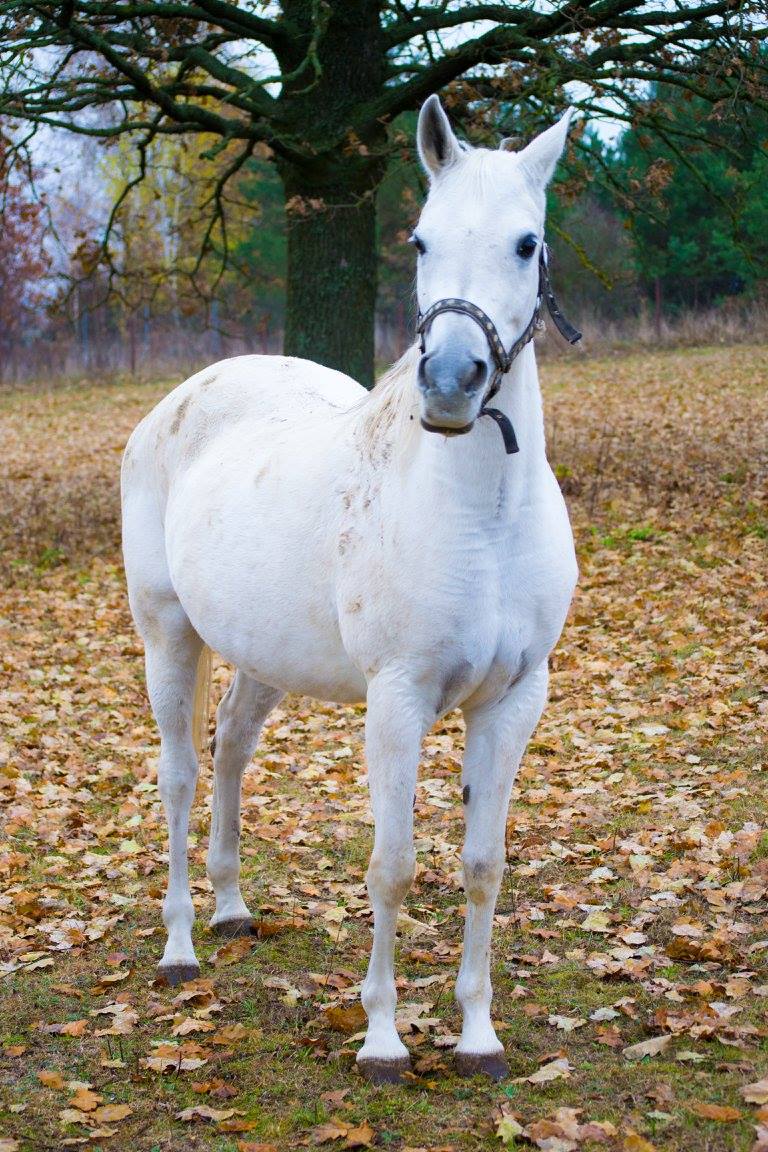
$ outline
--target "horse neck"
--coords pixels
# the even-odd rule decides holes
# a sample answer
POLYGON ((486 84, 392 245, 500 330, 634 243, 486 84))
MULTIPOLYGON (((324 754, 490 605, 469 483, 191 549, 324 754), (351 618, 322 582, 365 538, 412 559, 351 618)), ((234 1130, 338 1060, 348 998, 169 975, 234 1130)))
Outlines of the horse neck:
POLYGON ((503 507, 505 518, 514 520, 521 507, 529 502, 546 466, 545 442, 542 406, 533 345, 528 345, 516 359, 490 404, 503 412, 512 422, 519 445, 519 454, 506 455, 500 429, 489 417, 480 417, 470 433, 447 441, 439 435, 421 432, 416 442, 413 465, 419 484, 441 502, 437 506, 447 510, 450 505, 460 517, 464 510, 474 516, 498 518, 503 507))

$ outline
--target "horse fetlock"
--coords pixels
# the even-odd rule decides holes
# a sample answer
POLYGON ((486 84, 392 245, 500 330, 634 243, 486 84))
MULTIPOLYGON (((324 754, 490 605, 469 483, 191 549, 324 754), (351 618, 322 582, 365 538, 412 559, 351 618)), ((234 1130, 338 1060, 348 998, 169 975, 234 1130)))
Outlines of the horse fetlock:
POLYGON ((394 1028, 394 1018, 397 1001, 396 987, 394 977, 374 979, 369 974, 364 980, 361 990, 361 1002, 369 1021, 371 1027, 375 1019, 386 1019, 390 1027, 394 1028))
POLYGON ((237 889, 239 883, 240 869, 239 857, 235 854, 216 851, 212 845, 206 860, 206 873, 218 897, 219 893, 232 888, 237 889))
POLYGON ((191 898, 182 896, 176 893, 168 892, 164 898, 162 908, 162 916, 164 924, 169 932, 176 931, 190 933, 195 919, 194 907, 191 898))
POLYGON ((484 973, 464 973, 460 972, 456 984, 455 993, 456 999, 465 1015, 481 1012, 489 1016, 492 997, 492 986, 489 976, 484 973))
MULTIPOLYGON (((358 1065, 362 1066, 369 1062, 386 1062, 395 1065, 398 1073, 410 1069, 410 1054, 404 1044, 397 1038, 385 1037, 377 1037, 370 1043, 367 1038, 365 1043, 358 1053, 356 1058, 358 1065)), ((389 1081, 394 1082, 399 1081, 399 1076, 389 1081)), ((382 1078, 382 1082, 386 1082, 386 1078, 382 1078)))

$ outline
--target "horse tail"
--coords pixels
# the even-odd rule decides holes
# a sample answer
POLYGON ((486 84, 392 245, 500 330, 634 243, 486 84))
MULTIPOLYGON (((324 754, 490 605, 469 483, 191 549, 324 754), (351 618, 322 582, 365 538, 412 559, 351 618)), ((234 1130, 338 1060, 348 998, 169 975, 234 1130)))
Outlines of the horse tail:
POLYGON ((211 649, 204 644, 198 660, 196 673, 195 688, 193 701, 192 728, 193 739, 198 758, 202 757, 207 747, 208 741, 209 717, 209 706, 211 687, 211 670, 212 656, 211 649))

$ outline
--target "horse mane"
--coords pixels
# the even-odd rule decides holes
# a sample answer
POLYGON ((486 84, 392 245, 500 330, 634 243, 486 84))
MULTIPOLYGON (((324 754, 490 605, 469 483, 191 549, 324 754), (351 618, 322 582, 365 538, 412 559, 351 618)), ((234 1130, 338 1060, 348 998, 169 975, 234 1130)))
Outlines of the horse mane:
POLYGON ((359 418, 359 443, 365 454, 373 460, 382 462, 403 450, 418 426, 418 406, 415 385, 416 368, 420 354, 419 344, 415 343, 382 375, 368 395, 355 406, 355 411, 359 418))

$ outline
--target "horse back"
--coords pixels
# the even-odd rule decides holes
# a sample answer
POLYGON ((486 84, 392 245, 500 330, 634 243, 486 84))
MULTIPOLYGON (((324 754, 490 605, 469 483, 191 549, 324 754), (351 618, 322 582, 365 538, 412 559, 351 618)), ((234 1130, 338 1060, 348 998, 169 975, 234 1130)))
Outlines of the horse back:
POLYGON ((153 476, 158 482, 161 496, 167 496, 169 486, 222 436, 231 433, 238 424, 252 424, 268 437, 345 410, 365 396, 365 390, 348 376, 310 361, 290 357, 250 355, 220 361, 195 374, 166 395, 137 427, 128 442, 123 463, 123 485, 130 485, 134 476, 140 476, 142 482, 153 476))

